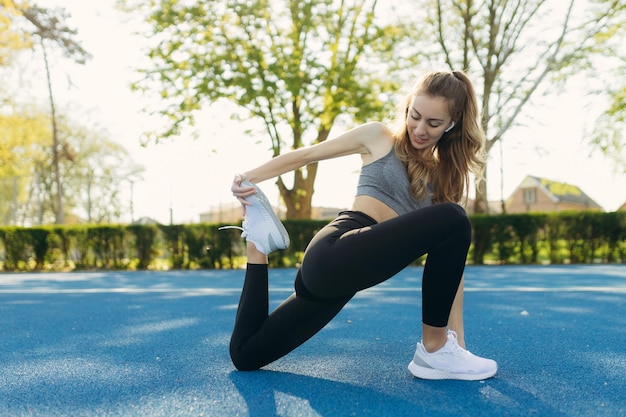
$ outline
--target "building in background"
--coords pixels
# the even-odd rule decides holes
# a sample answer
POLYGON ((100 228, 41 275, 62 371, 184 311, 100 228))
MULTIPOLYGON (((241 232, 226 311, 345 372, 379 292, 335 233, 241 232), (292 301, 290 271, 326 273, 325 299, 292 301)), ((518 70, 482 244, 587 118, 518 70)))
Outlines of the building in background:
POLYGON ((603 211, 602 207, 598 204, 577 186, 569 184, 532 176, 526 176, 519 186, 515 190, 505 203, 506 211, 508 213, 546 212, 569 211, 580 211, 584 210, 603 211))

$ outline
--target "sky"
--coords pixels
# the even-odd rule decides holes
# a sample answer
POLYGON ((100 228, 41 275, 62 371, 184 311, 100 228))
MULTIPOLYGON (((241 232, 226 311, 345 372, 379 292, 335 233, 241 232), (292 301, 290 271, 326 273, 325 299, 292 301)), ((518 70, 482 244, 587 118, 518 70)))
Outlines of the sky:
MULTIPOLYGON (((141 112, 145 103, 140 95, 130 91, 129 85, 142 58, 141 39, 133 35, 133 22, 114 9, 115 0, 38 0, 37 4, 43 7, 64 7, 71 15, 70 26, 76 28, 83 47, 94 56, 83 66, 60 61, 53 69, 54 91, 59 107, 75 108, 74 117, 106 126, 113 140, 123 145, 136 163, 145 167, 142 179, 134 182, 132 188, 133 218, 149 217, 164 223, 199 222, 199 213, 235 204, 229 188, 234 174, 253 168, 271 157, 270 144, 261 133, 252 137, 246 132, 253 122, 229 120, 230 108, 222 103, 204 110, 197 130, 201 133, 197 139, 181 137, 143 146, 140 139, 143 132, 151 129, 153 121, 141 112)), ((517 127, 509 132, 505 140, 490 152, 488 178, 488 195, 490 200, 507 199, 527 174, 577 185, 607 211, 613 211, 626 201, 626 175, 615 174, 609 160, 598 154, 591 155, 585 137, 593 126, 594 106, 581 89, 571 88, 565 93, 549 99, 536 100, 524 113, 525 126, 517 127)), ((358 155, 320 163, 313 201, 314 206, 345 208, 350 206, 355 191, 360 163, 358 155)), ((279 203, 278 192, 273 180, 259 184, 272 202, 279 203)), ((131 186, 129 181, 124 198, 131 200, 131 186)))

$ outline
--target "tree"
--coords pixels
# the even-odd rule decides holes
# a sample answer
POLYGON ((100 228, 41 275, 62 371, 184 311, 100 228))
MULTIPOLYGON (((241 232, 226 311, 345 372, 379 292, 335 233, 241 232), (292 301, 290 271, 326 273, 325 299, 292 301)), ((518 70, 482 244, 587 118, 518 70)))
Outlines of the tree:
MULTIPOLYGON (((591 136, 592 154, 595 150, 606 156, 613 164, 616 171, 626 175, 626 144, 624 136, 624 127, 626 123, 624 120, 624 116, 614 112, 613 106, 599 117, 595 124, 593 133, 591 136)), ((622 102, 620 112, 626 111, 622 102)))
POLYGON ((0 135, 2 143, 0 147, 0 223, 9 224, 17 224, 22 220, 19 208, 27 198, 27 189, 32 173, 33 162, 42 158, 41 150, 43 145, 42 138, 46 137, 49 132, 47 118, 44 114, 35 112, 17 111, 12 111, 7 114, 0 114, 0 135))
POLYGON ((68 199, 74 208, 76 215, 80 215, 88 224, 119 222, 123 213, 132 210, 121 197, 124 190, 129 188, 132 182, 141 179, 144 168, 133 163, 126 149, 111 140, 109 132, 105 129, 92 125, 88 128, 83 125, 72 123, 66 127, 67 136, 62 141, 67 144, 65 153, 71 153, 72 163, 66 166, 63 173, 64 182, 69 190, 68 199))
POLYGON ((590 67, 590 79, 598 81, 603 84, 597 89, 601 95, 609 97, 609 103, 598 119, 591 133, 586 136, 591 138, 590 142, 593 150, 599 151, 613 161, 616 171, 626 174, 626 138, 624 134, 626 130, 626 84, 624 80, 626 73, 626 13, 622 13, 619 18, 604 27, 604 31, 597 34, 595 38, 598 48, 605 51, 601 59, 596 60, 596 64, 590 67), (605 76, 598 74, 601 67, 605 76))
POLYGON ((63 187, 59 165, 60 144, 58 136, 55 104, 50 77, 50 73, 48 57, 46 50, 46 41, 57 45, 61 49, 65 56, 82 65, 91 57, 74 38, 76 31, 68 27, 65 22, 69 16, 64 9, 57 8, 53 9, 46 9, 35 6, 28 6, 21 11, 23 15, 35 28, 33 34, 39 38, 45 64, 51 110, 52 132, 53 143, 52 147, 55 183, 57 191, 56 212, 56 224, 64 224, 63 187))
POLYGON ((4 66, 9 65, 14 54, 19 50, 30 47, 30 43, 28 38, 26 38, 15 28, 14 21, 19 15, 19 6, 13 0, 0 0, 0 66, 4 66))
MULTIPOLYGON (((119 221, 128 208, 121 196, 130 185, 129 181, 139 180, 143 169, 132 162, 127 151, 111 140, 108 131, 92 123, 88 128, 69 119, 61 112, 57 117, 59 147, 58 166, 67 196, 65 200, 66 222, 102 223, 119 221)), ((52 150, 48 143, 51 127, 45 112, 15 108, 10 116, 0 115, 0 135, 4 138, 0 150, 0 223, 11 224, 46 224, 56 221, 56 191, 52 150)))
POLYGON ((130 185, 128 181, 137 180, 143 169, 132 162, 126 150, 110 140, 109 132, 91 122, 88 128, 69 119, 66 114, 76 114, 77 110, 71 111, 58 110, 53 99, 49 70, 47 48, 55 43, 68 58, 82 65, 89 56, 74 39, 76 32, 64 25, 68 15, 61 9, 43 9, 5 0, 0 0, 0 40, 16 39, 14 46, 0 50, 0 63, 3 75, 0 79, 0 90, 6 91, 0 109, 0 223, 27 225, 84 221, 96 223, 118 221, 128 208, 125 200, 119 197, 130 185), (39 38, 47 73, 48 93, 52 111, 52 124, 49 113, 30 103, 31 97, 18 97, 20 91, 30 91, 33 87, 23 85, 35 76, 31 65, 20 66, 19 48, 32 47, 32 37, 39 38), (49 145, 51 135, 55 146, 49 145))
MULTIPOLYGON (((563 1, 559 0, 427 0, 421 9, 425 15, 418 15, 418 25, 429 28, 423 32, 432 34, 430 41, 437 46, 433 52, 433 56, 441 56, 442 63, 452 69, 463 69, 470 73, 482 98, 483 125, 488 139, 486 148, 487 154, 499 140, 503 140, 508 130, 515 124, 526 105, 548 82, 563 83, 569 76, 589 67, 592 57, 607 51, 595 40, 603 34, 609 34, 606 30, 607 26, 624 16, 626 4, 619 0, 563 1)), ((475 212, 488 212, 486 174, 485 170, 485 181, 477 181, 476 190, 475 212)))
MULTIPOLYGON (((415 64, 416 57, 406 55, 409 31, 398 18, 391 24, 383 24, 376 17, 376 0, 335 1, 331 0, 235 0, 227 2, 204 0, 185 2, 170 0, 141 2, 125 0, 127 11, 144 13, 148 27, 144 36, 154 41, 148 52, 151 66, 139 69, 142 78, 133 86, 144 93, 157 92, 160 98, 156 109, 146 109, 163 117, 169 122, 165 131, 153 133, 152 139, 179 135, 185 126, 193 125, 195 115, 206 105, 225 99, 235 103, 253 118, 261 121, 271 142, 272 155, 277 156, 286 148, 296 149, 306 145, 325 141, 339 120, 360 120, 389 114, 390 97, 399 89, 397 73, 415 64)), ((317 162, 293 172, 293 186, 289 189, 281 177, 276 181, 286 206, 288 218, 310 218, 317 162)))

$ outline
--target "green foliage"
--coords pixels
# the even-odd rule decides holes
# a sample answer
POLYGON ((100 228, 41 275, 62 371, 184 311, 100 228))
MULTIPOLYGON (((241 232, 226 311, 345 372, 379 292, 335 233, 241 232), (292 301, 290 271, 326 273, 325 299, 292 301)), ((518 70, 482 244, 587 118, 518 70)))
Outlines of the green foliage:
POLYGON ((195 268, 199 267, 204 268, 214 268, 214 265, 210 265, 210 259, 207 254, 210 241, 211 241, 211 229, 206 225, 202 224, 198 225, 186 225, 183 232, 183 239, 187 252, 187 261, 185 265, 186 268, 195 268))
MULTIPOLYGON (((158 112, 173 122, 170 128, 157 137, 176 135, 184 123, 193 123, 195 111, 207 104, 226 98, 264 121, 276 152, 281 149, 280 126, 288 126, 296 148, 301 146, 302 134, 311 128, 317 131, 329 131, 337 115, 378 112, 388 104, 381 94, 390 95, 397 89, 383 90, 394 85, 390 74, 380 79, 361 62, 370 59, 383 62, 408 34, 396 20, 393 26, 379 26, 374 18, 375 1, 363 0, 347 3, 328 0, 308 1, 233 0, 228 2, 200 1, 188 3, 169 0, 160 2, 158 6, 127 0, 125 10, 142 14, 149 25, 148 35, 156 40, 148 52, 152 65, 138 70, 144 77, 134 87, 146 92, 157 91, 161 106, 158 112), (371 47, 385 41, 386 49, 376 50, 371 47)), ((392 65, 387 61, 387 70, 392 71, 392 65)))
POLYGON ((183 267, 185 257, 184 242, 183 238, 184 234, 184 225, 160 225, 159 228, 163 235, 164 239, 166 252, 169 256, 170 261, 172 268, 179 269, 183 267))
POLYGON ((563 263, 626 262, 623 251, 626 246, 626 212, 607 213, 587 211, 577 212, 519 214, 490 216, 484 215, 472 215, 474 234, 472 249, 472 261, 476 264, 483 264, 489 257, 491 262, 527 264, 544 263, 558 264, 563 263))
POLYGON ((607 215, 600 215, 594 212, 573 212, 562 214, 559 219, 563 226, 564 236, 569 254, 569 260, 573 263, 588 263, 593 261, 602 248, 605 261, 615 256, 613 252, 616 248, 620 246, 620 236, 623 244, 624 234, 623 225, 619 225, 619 216, 614 213, 610 213, 607 215))
POLYGON ((125 251, 127 246, 126 235, 124 227, 116 226, 102 225, 87 228, 87 236, 94 259, 93 260, 92 266, 107 269, 122 269, 128 265, 125 251))
POLYGON ((84 64, 91 56, 80 44, 76 39, 77 31, 71 28, 66 24, 70 16, 68 12, 62 8, 44 8, 34 5, 29 5, 25 3, 21 11, 23 17, 32 24, 32 34, 55 45, 61 50, 66 57, 80 64, 84 64))
MULTIPOLYGON (((113 269, 154 269, 163 267, 174 269, 214 269, 239 268, 245 265, 245 242, 240 231, 231 229, 219 231, 216 224, 195 224, 191 225, 150 225, 114 226, 90 225, 36 228, 0 227, 0 259, 4 271, 29 270, 113 269)), ((488 216, 483 214, 471 216, 473 236, 469 259, 473 264, 494 263, 502 264, 577 263, 626 263, 626 212, 605 213, 599 212, 565 212, 488 216)), ((291 247, 272 254, 269 258, 271 267, 297 267, 310 240, 328 221, 289 220, 284 223, 291 237, 291 247)))
POLYGON ((75 264, 76 268, 79 269, 87 268, 91 266, 90 261, 90 253, 89 226, 78 225, 80 226, 65 227, 62 229, 62 240, 66 262, 70 261, 75 264))
MULTIPOLYGON (((529 0, 469 1, 447 0, 425 0, 416 7, 415 15, 424 35, 420 41, 419 47, 432 62, 439 62, 451 70, 461 69, 467 71, 474 83, 479 94, 483 126, 487 136, 486 150, 488 154, 497 142, 507 137, 508 130, 517 125, 527 105, 546 91, 553 93, 567 87, 570 80, 580 81, 577 75, 584 74, 584 88, 594 93, 598 87, 594 80, 608 80, 613 85, 623 79, 623 73, 607 71, 608 58, 621 54, 623 60, 625 3, 621 0, 559 1, 529 0)), ((487 183, 483 181, 476 183, 476 212, 487 210, 487 183)))
POLYGON ((596 6, 597 14, 601 15, 603 9, 610 8, 615 14, 611 19, 598 20, 599 32, 594 38, 597 48, 597 53, 601 58, 598 63, 591 69, 591 74, 595 80, 600 80, 604 83, 602 90, 609 98, 609 104, 599 119, 592 132, 592 144, 605 155, 614 161, 618 171, 626 173, 626 146, 624 134, 626 123, 626 83, 623 78, 626 73, 626 56, 624 46, 626 42, 626 3, 618 0, 591 0, 596 6), (603 76, 596 76, 602 68, 603 76))
POLYGON ((474 264, 482 264, 486 254, 489 250, 491 245, 491 239, 493 224, 491 219, 493 218, 485 214, 477 214, 472 217, 473 237, 473 244, 470 250, 471 259, 474 264))
POLYGON ((50 137, 50 124, 45 115, 41 113, 29 111, 21 111, 9 102, 4 104, 7 114, 0 110, 0 137, 2 137, 2 146, 0 146, 0 223, 16 223, 18 219, 22 219, 28 216, 27 210, 23 209, 32 195, 33 184, 28 180, 32 174, 42 162, 46 160, 45 145, 46 138, 50 137))
POLYGON ((134 238, 134 245, 138 261, 137 265, 137 269, 146 269, 149 267, 157 253, 156 247, 157 241, 156 241, 158 230, 155 225, 128 225, 127 230, 134 238))
POLYGON ((600 219, 600 229, 603 231, 607 241, 603 258, 607 262, 615 262, 619 259, 623 260, 626 259, 626 216, 621 212, 615 212, 611 213, 608 213, 600 219))
MULTIPOLYGON (((79 44, 77 31, 68 26, 70 16, 66 10, 58 7, 42 8, 32 3, 5 0, 0 3, 0 64, 5 64, 5 53, 7 49, 15 50, 18 46, 38 48, 46 70, 48 84, 49 102, 45 111, 33 110, 10 94, 4 94, 0 111, 0 135, 4 144, 0 149, 0 222, 7 224, 25 224, 72 223, 77 216, 84 216, 88 222, 110 222, 121 218, 116 194, 120 175, 127 179, 129 174, 122 169, 131 165, 118 157, 124 153, 119 149, 111 150, 112 143, 97 136, 104 131, 95 129, 90 122, 90 129, 75 129, 57 109, 52 93, 50 65, 57 61, 48 58, 59 52, 76 63, 83 64, 92 56, 79 44)), ((13 86, 10 82, 29 78, 29 74, 23 74, 23 68, 8 67, 7 72, 10 76, 0 82, 0 91, 11 89, 17 92, 24 89, 24 85, 13 86)))
POLYGON ((285 226, 289 232, 291 242, 289 250, 294 255, 297 262, 301 262, 305 250, 313 236, 327 223, 314 220, 289 220, 284 222, 285 226))
POLYGON ((36 266, 35 264, 35 269, 39 270, 43 268, 45 259, 49 249, 49 244, 48 237, 50 233, 50 230, 46 228, 31 228, 29 230, 30 240, 32 245, 36 266))
POLYGON ((20 14, 18 6, 14 0, 3 0, 0 4, 0 66, 8 65, 16 52, 30 46, 30 39, 27 34, 21 33, 14 23, 15 19, 20 14))
POLYGON ((49 232, 47 237, 48 245, 48 249, 44 257, 45 261, 44 268, 46 269, 59 270, 64 270, 70 266, 69 257, 70 246, 65 233, 65 228, 61 226, 49 228, 49 232))
MULTIPOLYGON (((592 151, 598 152, 607 157, 613 163, 615 171, 626 175, 626 138, 624 134, 626 126, 626 98, 621 98, 624 102, 618 105, 624 108, 617 110, 609 110, 600 116, 595 122, 593 132, 590 133, 590 143, 592 147, 592 151)), ((626 87, 623 93, 626 97, 626 87)), ((626 73, 625 67, 622 73, 626 73)), ((613 106, 618 106, 616 102, 613 106)))
POLYGON ((0 229, 0 238, 5 249, 4 256, 3 269, 8 271, 25 270, 33 269, 38 270, 43 269, 49 249, 49 243, 48 238, 51 230, 44 228, 32 228, 28 229, 13 227, 0 229))
POLYGON ((237 258, 238 257, 245 253, 245 248, 240 237, 241 233, 238 229, 226 229, 213 234, 206 249, 206 253, 209 261, 209 265, 213 265, 215 268, 222 269, 227 267, 232 268, 238 267, 237 258))
MULTIPOLYGON (((57 116, 57 133, 61 144, 58 158, 63 182, 65 211, 68 224, 74 222, 79 214, 90 223, 109 223, 120 218, 125 207, 120 195, 124 188, 130 187, 130 181, 140 178, 143 168, 132 162, 127 151, 111 140, 107 131, 91 123, 89 128, 67 119, 65 115, 61 114, 57 116)), ((3 115, 0 111, 0 134, 4 143, 0 148, 0 224, 46 224, 54 222, 56 211, 55 201, 57 194, 53 164, 52 141, 49 117, 37 111, 23 109, 19 106, 7 104, 10 115, 3 115)))
POLYGON ((3 269, 9 271, 23 270, 27 269, 28 263, 30 256, 29 252, 31 241, 29 232, 25 229, 14 227, 10 227, 8 228, 0 229, 0 238, 4 246, 3 269))
MULTIPOLYGON (((269 138, 273 156, 279 155, 285 148, 294 149, 325 141, 339 118, 348 125, 356 121, 387 118, 394 106, 393 97, 400 87, 398 71, 414 67, 416 55, 404 53, 413 42, 416 32, 407 28, 405 16, 395 18, 392 24, 384 24, 376 16, 377 0, 358 0, 347 2, 328 0, 297 1, 293 0, 233 0, 226 2, 206 0, 183 2, 172 0, 153 2, 125 0, 126 11, 142 14, 148 25, 147 36, 154 41, 148 49, 149 65, 138 70, 141 79, 133 87, 145 94, 154 94, 158 98, 147 111, 161 115, 168 122, 163 131, 145 133, 153 140, 179 135, 184 128, 194 125, 196 116, 203 107, 224 100, 234 103, 240 112, 238 116, 263 122, 264 136, 269 138)), ((314 163, 295 171, 291 190, 278 178, 279 191, 287 207, 287 218, 309 218, 318 164, 314 163)))
POLYGON ((529 215, 517 214, 508 216, 508 221, 512 230, 517 238, 518 243, 517 247, 520 263, 526 264, 530 263, 535 265, 538 261, 539 250, 538 243, 542 227, 545 223, 546 217, 544 214, 537 214, 529 215))

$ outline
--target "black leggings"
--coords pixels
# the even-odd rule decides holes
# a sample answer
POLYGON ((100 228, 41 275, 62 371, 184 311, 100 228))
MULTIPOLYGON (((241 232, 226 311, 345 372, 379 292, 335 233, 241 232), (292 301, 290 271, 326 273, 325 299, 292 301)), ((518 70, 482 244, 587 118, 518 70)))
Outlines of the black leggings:
POLYGON ((443 203, 410 212, 379 224, 364 213, 351 211, 343 212, 314 237, 305 252, 302 264, 295 279, 295 292, 268 315, 268 266, 259 264, 248 264, 245 279, 230 345, 231 359, 238 370, 255 370, 270 363, 292 351, 322 329, 358 291, 374 286, 390 278, 424 254, 428 253, 422 280, 422 322, 437 327, 447 327, 450 311, 462 276, 471 239, 471 226, 465 211, 457 204, 443 203))

